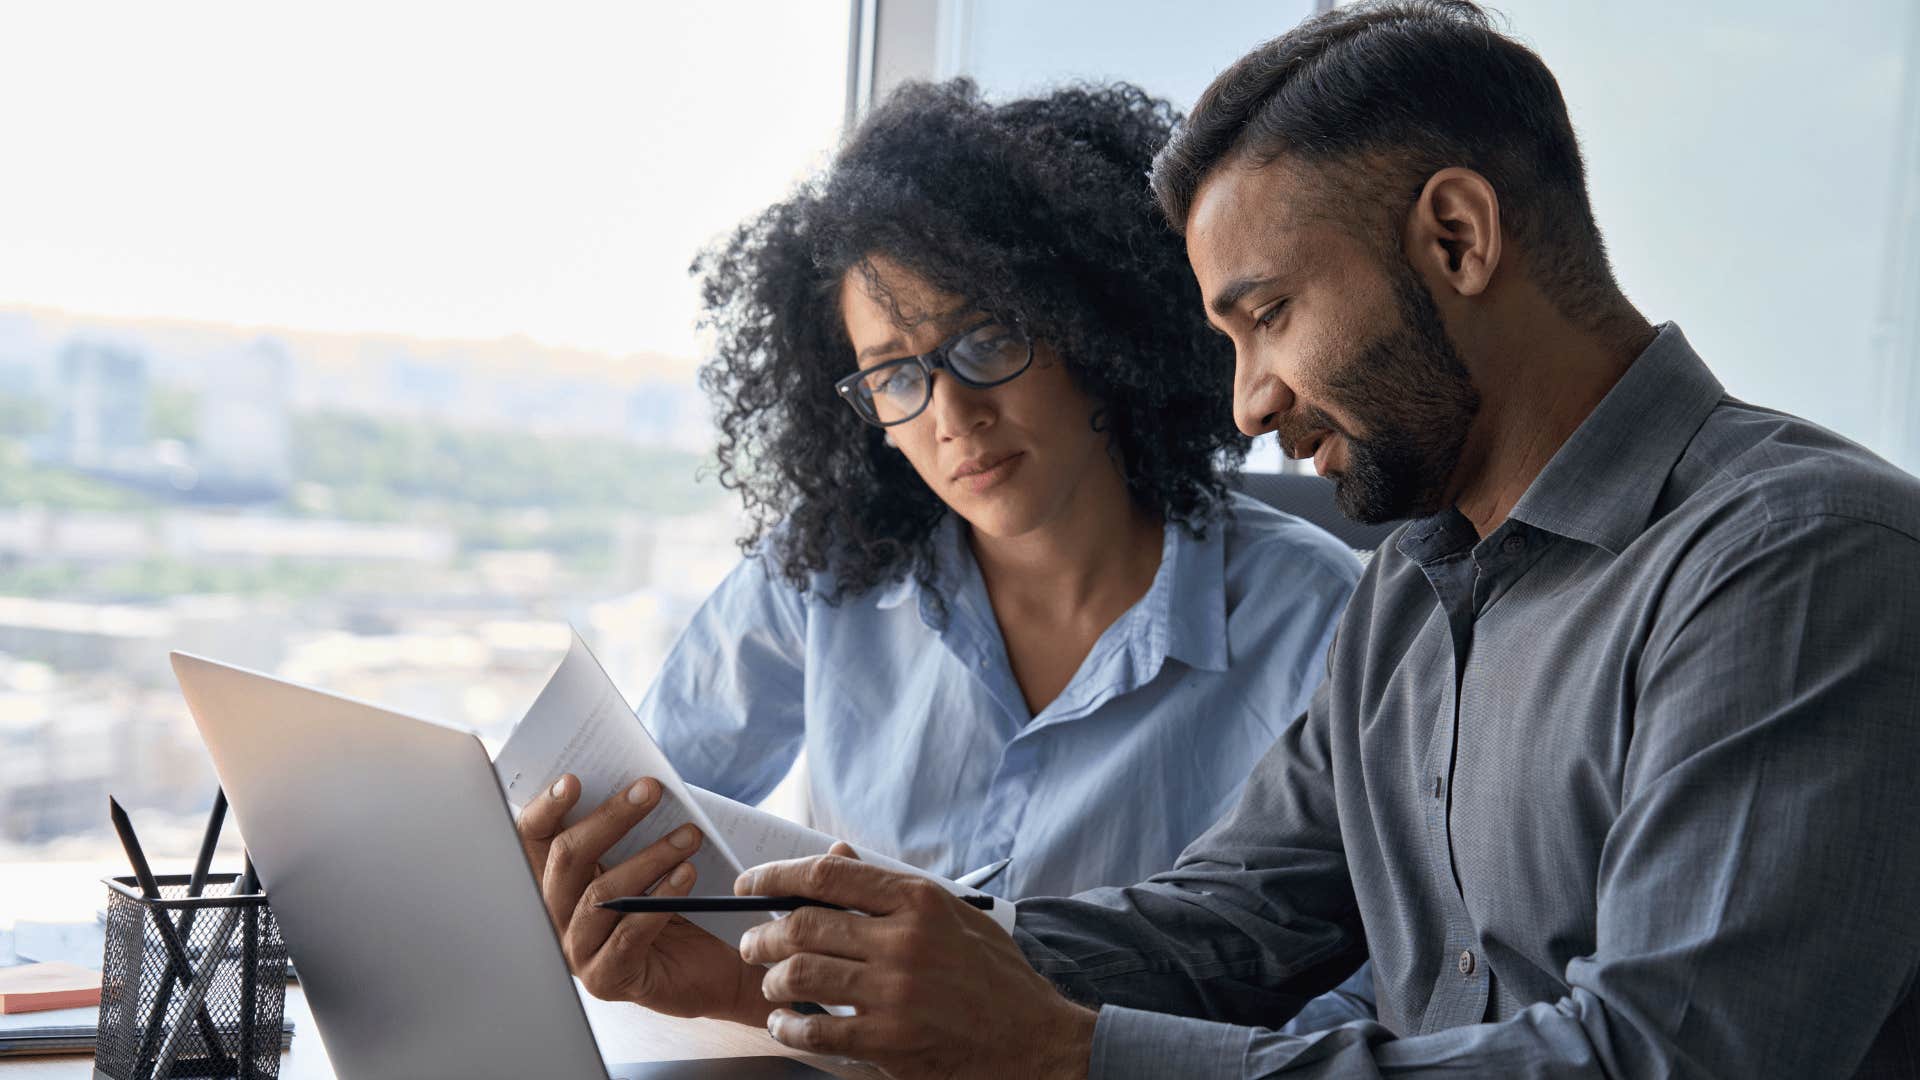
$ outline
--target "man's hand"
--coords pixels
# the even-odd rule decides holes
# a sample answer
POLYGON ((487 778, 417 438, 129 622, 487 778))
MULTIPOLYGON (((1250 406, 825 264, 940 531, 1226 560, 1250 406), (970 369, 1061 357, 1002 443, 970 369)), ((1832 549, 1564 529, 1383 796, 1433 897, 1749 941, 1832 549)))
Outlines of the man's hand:
POLYGON ((579 782, 569 774, 524 807, 517 828, 570 967, 590 992, 603 999, 633 1001, 660 1012, 683 1016, 717 1016, 760 1025, 770 1007, 759 995, 760 970, 746 965, 733 948, 677 915, 618 913, 596 907, 614 897, 646 893, 665 897, 689 895, 695 883, 695 869, 687 860, 702 844, 698 830, 688 824, 611 869, 598 865, 603 855, 660 802, 662 787, 649 777, 616 794, 573 826, 562 828, 565 817, 579 797, 579 782))
POLYGON ((755 867, 735 881, 736 894, 801 895, 852 908, 853 912, 808 907, 752 930, 742 941, 740 956, 750 964, 771 964, 761 987, 766 1001, 821 1002, 856 1006, 858 1016, 805 1015, 779 1008, 768 1017, 768 1029, 776 1040, 800 1050, 853 1057, 876 1063, 895 1077, 1084 1077, 1088 1066, 1096 1014, 1067 1000, 1030 966, 1009 937, 985 914, 964 904, 933 882, 834 854, 755 867))

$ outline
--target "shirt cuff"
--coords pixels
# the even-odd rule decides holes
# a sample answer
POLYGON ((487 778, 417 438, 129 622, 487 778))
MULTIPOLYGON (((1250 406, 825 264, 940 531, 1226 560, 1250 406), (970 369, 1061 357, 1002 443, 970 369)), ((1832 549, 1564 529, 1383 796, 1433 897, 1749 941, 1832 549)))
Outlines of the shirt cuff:
POLYGON ((1169 1076, 1235 1077, 1241 1075, 1252 1029, 1210 1021, 1106 1005, 1098 1013, 1089 1065, 1088 1080, 1161 1080, 1169 1076))

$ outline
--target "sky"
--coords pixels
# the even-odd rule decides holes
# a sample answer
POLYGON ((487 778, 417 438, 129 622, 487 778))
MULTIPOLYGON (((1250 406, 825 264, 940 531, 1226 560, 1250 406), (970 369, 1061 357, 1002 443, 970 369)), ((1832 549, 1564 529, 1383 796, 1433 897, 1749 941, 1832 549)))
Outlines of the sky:
POLYGON ((696 353, 696 292, 685 270, 697 251, 826 161, 843 119, 848 0, 725 0, 505 5, 334 2, 297 7, 248 3, 72 4, 0 0, 0 304, 34 304, 93 314, 170 317, 302 329, 484 339, 512 335, 612 352, 696 353))

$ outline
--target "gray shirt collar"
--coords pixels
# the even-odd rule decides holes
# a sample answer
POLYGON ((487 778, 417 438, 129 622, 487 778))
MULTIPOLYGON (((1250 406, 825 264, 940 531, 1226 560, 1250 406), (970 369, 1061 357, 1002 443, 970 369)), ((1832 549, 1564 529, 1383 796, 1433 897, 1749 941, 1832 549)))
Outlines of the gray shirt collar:
MULTIPOLYGON (((1617 556, 1645 529, 1663 483, 1725 391, 1673 322, 1660 326, 1655 338, 1550 460, 1515 505, 1509 517, 1542 530, 1598 546, 1617 556)), ((1409 525, 1398 542, 1399 551, 1419 563, 1469 546, 1479 538, 1458 510, 1450 508, 1409 525)))

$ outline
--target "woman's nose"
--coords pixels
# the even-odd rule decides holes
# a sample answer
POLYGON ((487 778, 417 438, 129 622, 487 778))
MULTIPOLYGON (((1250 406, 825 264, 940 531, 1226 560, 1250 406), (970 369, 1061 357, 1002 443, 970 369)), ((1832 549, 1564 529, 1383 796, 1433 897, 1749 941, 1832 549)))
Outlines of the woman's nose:
POLYGON ((936 435, 944 441, 962 437, 990 423, 994 413, 990 390, 980 390, 965 386, 942 370, 934 374, 928 413, 934 417, 936 435))

